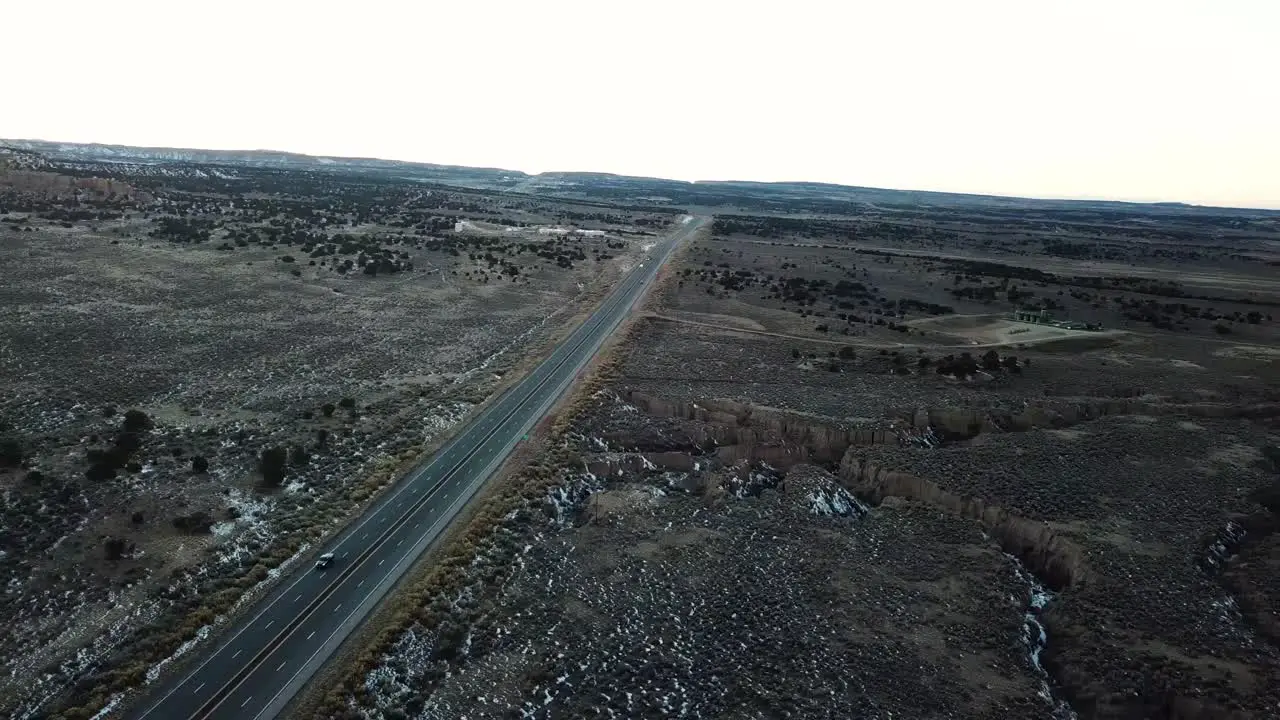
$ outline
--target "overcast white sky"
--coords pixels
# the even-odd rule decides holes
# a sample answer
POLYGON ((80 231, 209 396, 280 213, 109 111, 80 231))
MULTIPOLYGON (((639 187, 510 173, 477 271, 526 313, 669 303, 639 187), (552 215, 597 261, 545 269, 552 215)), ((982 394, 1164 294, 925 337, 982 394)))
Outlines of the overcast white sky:
POLYGON ((230 149, 271 149, 503 167, 529 171, 588 170, 689 179, 811 180, 870 186, 1039 196, 1161 200, 1280 208, 1280 0, 841 1, 555 0, 436 2, 329 1, 105 2, 13 0, 0 9, 1 137, 230 149))

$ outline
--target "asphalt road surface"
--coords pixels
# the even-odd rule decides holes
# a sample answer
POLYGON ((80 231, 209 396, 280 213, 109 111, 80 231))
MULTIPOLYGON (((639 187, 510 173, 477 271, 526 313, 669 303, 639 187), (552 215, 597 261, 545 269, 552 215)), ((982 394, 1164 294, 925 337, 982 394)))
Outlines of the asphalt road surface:
POLYGON ((307 564, 293 569, 239 622, 233 625, 195 668, 162 684, 133 717, 140 719, 219 718, 243 720, 275 717, 352 631, 381 600, 501 464, 513 448, 546 413, 644 293, 675 247, 708 220, 690 217, 675 233, 649 250, 648 256, 546 360, 476 417, 426 463, 398 483, 321 551, 334 553, 337 561, 324 571, 307 564))

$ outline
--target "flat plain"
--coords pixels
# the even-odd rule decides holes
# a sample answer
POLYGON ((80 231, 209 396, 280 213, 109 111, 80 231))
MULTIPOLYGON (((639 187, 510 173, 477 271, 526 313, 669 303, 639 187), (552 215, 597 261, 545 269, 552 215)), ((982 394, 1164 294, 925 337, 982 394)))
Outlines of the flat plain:
POLYGON ((630 267, 675 215, 515 197, 383 175, 167 164, 130 166, 54 161, 38 153, 0 155, 0 263, 18 270, 0 288, 0 429, 6 453, 0 471, 5 497, 0 556, 6 587, 0 610, 6 622, 0 711, 24 717, 53 708, 87 716, 129 689, 145 687, 212 635, 276 577, 426 452, 545 350, 630 267))
POLYGON ((450 574, 424 583, 396 633, 383 633, 326 708, 353 717, 845 717, 1244 718, 1269 716, 1280 703, 1279 587, 1274 583, 1280 375, 1277 371, 1276 218, 1264 215, 1244 222, 1228 211, 1128 207, 1092 221, 1049 206, 1029 209, 1053 240, 986 206, 901 210, 911 221, 855 205, 844 213, 806 216, 721 213, 712 232, 687 248, 654 298, 524 482, 523 494, 492 512, 450 574))
POLYGON ((643 307, 559 410, 293 710, 296 718, 724 717, 1269 718, 1280 708, 1280 334, 1280 213, 1167 205, 1022 200, 802 184, 690 183, 568 173, 539 175, 355 161, 335 167, 295 158, 158 156, 138 165, 93 162, 82 150, 15 149, 0 180, 0 253, 16 272, 4 287, 0 345, 5 460, 4 613, 18 631, 6 638, 5 712, 85 717, 118 707, 192 656, 251 598, 532 361, 685 212, 716 220, 675 256, 643 307))

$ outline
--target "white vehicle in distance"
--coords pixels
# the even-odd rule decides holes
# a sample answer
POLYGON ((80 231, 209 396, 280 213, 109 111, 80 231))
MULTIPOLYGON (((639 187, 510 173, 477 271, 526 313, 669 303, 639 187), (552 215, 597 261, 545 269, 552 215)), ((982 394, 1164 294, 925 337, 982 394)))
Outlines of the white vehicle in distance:
POLYGON ((331 552, 320 555, 315 565, 317 570, 321 570, 326 568, 332 564, 335 559, 335 554, 331 552))

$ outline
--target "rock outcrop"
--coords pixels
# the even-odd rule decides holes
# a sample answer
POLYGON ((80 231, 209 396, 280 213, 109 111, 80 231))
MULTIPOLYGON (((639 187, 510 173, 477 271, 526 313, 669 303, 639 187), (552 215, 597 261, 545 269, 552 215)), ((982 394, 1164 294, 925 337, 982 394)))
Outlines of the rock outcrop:
POLYGON ((873 463, 860 461, 850 453, 842 460, 838 475, 843 483, 860 497, 877 505, 891 497, 904 498, 937 507, 955 515, 980 522, 987 533, 997 540, 1005 551, 1017 557, 1052 589, 1059 591, 1086 580, 1087 572, 1082 553, 1074 544, 1053 532, 1046 524, 1021 517, 1003 508, 989 504, 982 498, 966 497, 948 492, 930 480, 880 467, 873 463))

